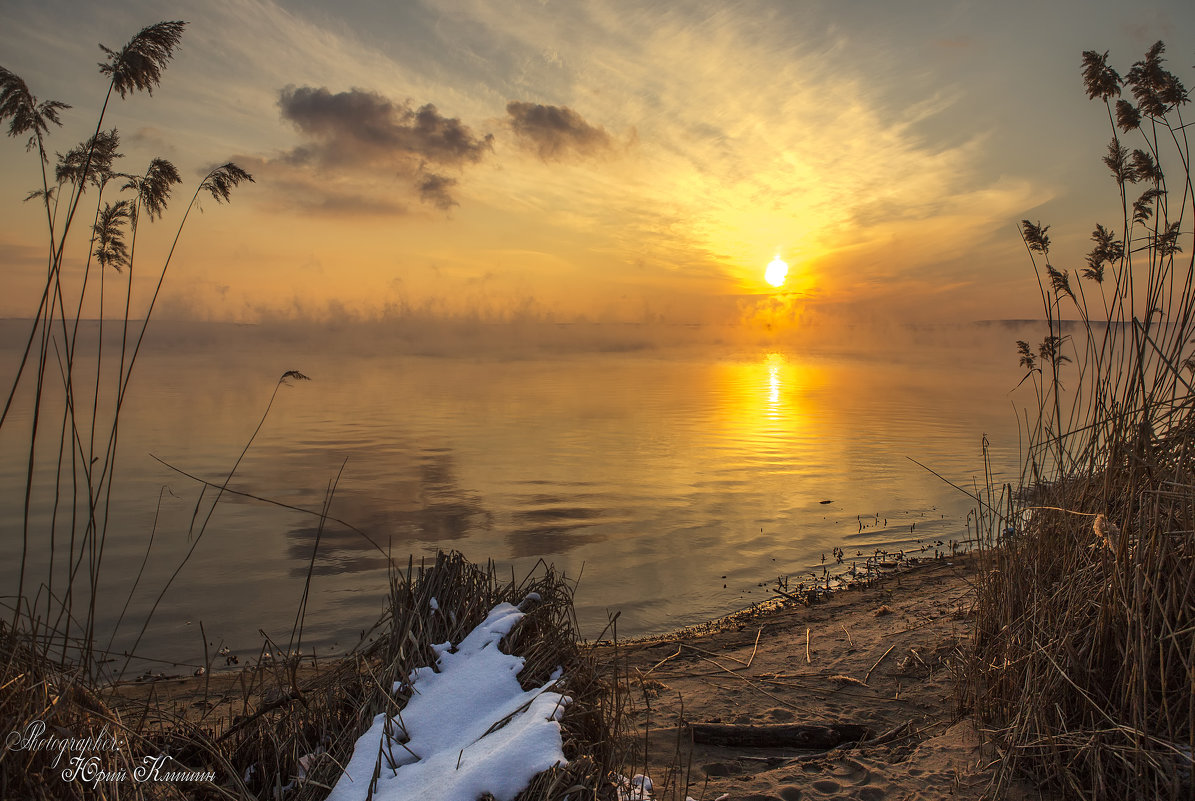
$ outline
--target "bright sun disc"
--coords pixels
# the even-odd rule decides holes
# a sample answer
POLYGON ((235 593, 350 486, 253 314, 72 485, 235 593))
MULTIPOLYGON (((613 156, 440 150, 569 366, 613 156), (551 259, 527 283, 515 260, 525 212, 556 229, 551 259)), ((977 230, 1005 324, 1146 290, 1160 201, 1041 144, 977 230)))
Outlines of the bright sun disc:
POLYGON ((765 280, 774 287, 779 287, 784 284, 788 273, 788 265, 777 256, 772 262, 768 264, 765 274, 765 280))

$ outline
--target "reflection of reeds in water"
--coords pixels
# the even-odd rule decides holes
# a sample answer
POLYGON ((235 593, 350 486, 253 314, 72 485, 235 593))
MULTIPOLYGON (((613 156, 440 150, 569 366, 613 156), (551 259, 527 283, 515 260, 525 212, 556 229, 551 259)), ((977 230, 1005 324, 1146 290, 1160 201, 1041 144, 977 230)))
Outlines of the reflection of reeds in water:
POLYGON ((1078 276, 1054 266, 1047 226, 1023 221, 1022 236, 1038 271, 1048 333, 1037 348, 1018 342, 1020 358, 1036 397, 1037 417, 1026 421, 1031 445, 1020 492, 989 487, 980 513, 987 536, 987 570, 980 579, 970 697, 1005 753, 1001 783, 1019 768, 1067 797, 1093 799, 1191 797, 1195 721, 1195 476, 1191 338, 1195 330, 1195 263, 1190 255, 1193 190, 1187 133, 1181 115, 1188 95, 1178 78, 1165 69, 1159 42, 1122 79, 1099 53, 1084 53, 1084 76, 1089 97, 1104 101, 1114 136, 1104 159, 1120 195, 1121 233, 1097 224, 1087 265, 1078 276), (1135 136, 1140 146, 1131 151, 1121 137, 1135 136), (1119 97, 1123 86, 1134 100, 1119 97))

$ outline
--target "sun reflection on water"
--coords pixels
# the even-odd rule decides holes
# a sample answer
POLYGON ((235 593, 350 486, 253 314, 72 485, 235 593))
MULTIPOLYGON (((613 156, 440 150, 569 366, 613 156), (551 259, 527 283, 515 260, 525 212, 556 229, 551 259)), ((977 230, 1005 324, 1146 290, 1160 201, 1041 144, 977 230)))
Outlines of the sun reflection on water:
POLYGON ((769 392, 768 397, 768 408, 769 416, 773 418, 779 417, 780 409, 781 370, 785 362, 783 355, 776 353, 770 353, 766 358, 766 362, 768 373, 769 392))
POLYGON ((733 459, 745 458, 753 463, 774 461, 778 470, 783 462, 785 471, 793 469, 793 461, 817 430, 814 421, 834 412, 819 406, 817 390, 825 381, 824 368, 815 361, 808 361, 797 355, 764 350, 750 359, 720 364, 715 400, 721 409, 727 443, 733 443, 736 450, 725 455, 733 459))

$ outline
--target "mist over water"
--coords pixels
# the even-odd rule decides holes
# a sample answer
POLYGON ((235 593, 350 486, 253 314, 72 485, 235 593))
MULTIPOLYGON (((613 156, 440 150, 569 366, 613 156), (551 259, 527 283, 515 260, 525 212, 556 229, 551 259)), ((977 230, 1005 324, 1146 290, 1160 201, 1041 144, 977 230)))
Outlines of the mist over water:
MULTIPOLYGON (((1021 378, 1012 342, 1034 335, 1009 325, 974 325, 880 332, 875 337, 813 336, 800 341, 689 327, 572 325, 320 328, 155 323, 122 419, 120 456, 101 580, 105 645, 141 565, 146 565, 113 648, 128 647, 164 583, 190 547, 215 494, 153 458, 220 485, 249 440, 282 373, 299 369, 313 380, 282 387, 263 428, 228 485, 233 489, 317 513, 335 482, 328 513, 368 535, 317 517, 238 495, 222 496, 192 558, 157 610, 139 650, 142 655, 198 663, 202 655, 199 621, 210 639, 245 657, 257 654, 264 632, 286 645, 314 549, 312 595, 303 632, 303 649, 335 654, 351 648, 383 609, 388 554, 402 566, 448 547, 522 575, 542 558, 580 580, 576 606, 584 633, 595 636, 618 609, 620 636, 660 632, 727 613, 770 595, 761 582, 821 569, 821 556, 842 545, 850 556, 879 548, 918 551, 927 544, 966 537, 971 501, 909 459, 913 458, 964 488, 982 480, 982 437, 988 435, 998 481, 1015 481, 1019 459, 1013 388, 1021 378)), ((29 422, 23 411, 0 437, 0 583, 15 593, 29 422)), ((29 565, 40 582, 49 570, 51 496, 34 497, 29 565)), ((28 323, 2 320, 0 367, 11 377, 28 323)), ((68 532, 60 507, 55 562, 60 587, 68 532)), ((57 448, 56 428, 39 451, 39 469, 52 471, 57 448)))

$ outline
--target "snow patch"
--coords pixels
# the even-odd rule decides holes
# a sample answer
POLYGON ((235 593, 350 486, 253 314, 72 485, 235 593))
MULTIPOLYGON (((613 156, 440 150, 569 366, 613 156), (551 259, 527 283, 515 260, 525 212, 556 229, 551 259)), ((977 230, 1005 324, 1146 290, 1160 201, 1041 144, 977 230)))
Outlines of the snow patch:
POLYGON ((559 724, 569 697, 550 691, 562 671, 557 671, 544 686, 524 691, 516 680, 525 663, 522 658, 502 653, 497 644, 524 615, 515 606, 502 602, 454 648, 450 642, 432 646, 438 658, 435 667, 419 667, 408 677, 414 693, 400 714, 376 716, 369 730, 357 742, 350 758, 328 801, 361 801, 368 796, 376 762, 381 758, 381 770, 372 797, 378 801, 475 799, 487 791, 499 801, 511 801, 538 773, 565 762, 559 724))

